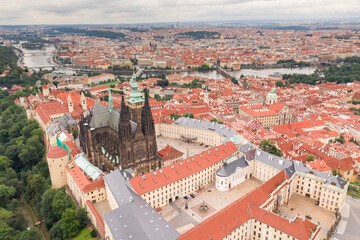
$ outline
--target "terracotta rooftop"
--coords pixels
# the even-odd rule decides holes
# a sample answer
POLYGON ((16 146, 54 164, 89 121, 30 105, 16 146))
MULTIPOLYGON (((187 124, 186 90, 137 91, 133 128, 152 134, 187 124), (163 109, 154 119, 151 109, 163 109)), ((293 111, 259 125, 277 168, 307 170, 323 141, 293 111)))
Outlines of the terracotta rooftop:
POLYGON ((238 150, 236 146, 233 142, 230 141, 221 145, 191 157, 187 159, 171 165, 149 173, 130 179, 130 182, 134 190, 140 195, 177 181, 200 171, 230 156, 238 150))

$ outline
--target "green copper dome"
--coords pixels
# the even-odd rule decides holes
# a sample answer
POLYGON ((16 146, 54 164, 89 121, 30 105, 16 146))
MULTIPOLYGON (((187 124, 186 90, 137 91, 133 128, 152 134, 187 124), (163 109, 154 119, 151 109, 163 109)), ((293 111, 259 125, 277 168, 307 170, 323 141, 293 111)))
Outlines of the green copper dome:
POLYGON ((130 82, 131 88, 132 90, 130 94, 130 99, 127 100, 128 102, 133 103, 137 103, 144 102, 144 98, 142 94, 139 92, 138 85, 136 81, 136 76, 134 71, 132 78, 130 82))

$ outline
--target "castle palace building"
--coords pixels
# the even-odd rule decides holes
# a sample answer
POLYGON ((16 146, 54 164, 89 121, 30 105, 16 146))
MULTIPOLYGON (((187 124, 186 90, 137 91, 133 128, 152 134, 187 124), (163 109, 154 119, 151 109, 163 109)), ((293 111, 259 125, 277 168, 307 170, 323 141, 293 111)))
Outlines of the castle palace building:
POLYGON ((161 165, 157 155, 157 148, 154 124, 151 111, 148 100, 148 94, 146 93, 144 98, 140 92, 134 76, 131 81, 131 87, 132 91, 129 99, 125 102, 124 95, 122 98, 121 109, 114 109, 112 98, 110 90, 109 91, 108 108, 96 101, 90 113, 82 117, 80 124, 80 144, 84 153, 85 153, 90 161, 104 171, 109 171, 121 167, 123 169, 130 168, 134 170, 134 176, 147 173, 160 167, 161 165))

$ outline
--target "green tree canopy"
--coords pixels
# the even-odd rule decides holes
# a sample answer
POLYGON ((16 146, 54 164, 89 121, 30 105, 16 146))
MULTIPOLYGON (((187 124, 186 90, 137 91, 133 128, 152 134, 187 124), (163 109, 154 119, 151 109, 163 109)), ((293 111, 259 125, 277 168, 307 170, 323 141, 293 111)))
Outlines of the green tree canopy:
POLYGON ((267 139, 265 139, 261 141, 259 146, 262 150, 274 155, 281 157, 282 155, 282 154, 281 150, 277 148, 273 142, 267 139))
POLYGON ((62 221, 61 230, 62 228, 64 238, 66 239, 76 237, 79 232, 80 228, 80 224, 78 220, 76 218, 76 211, 73 209, 69 208, 65 210, 65 211, 62 215, 62 221))

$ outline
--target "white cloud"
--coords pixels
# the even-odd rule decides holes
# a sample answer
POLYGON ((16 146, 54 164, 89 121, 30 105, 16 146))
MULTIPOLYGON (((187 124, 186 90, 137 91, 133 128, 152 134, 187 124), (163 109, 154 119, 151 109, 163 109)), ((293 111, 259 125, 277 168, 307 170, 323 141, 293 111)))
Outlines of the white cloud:
POLYGON ((164 22, 175 22, 177 18, 181 21, 212 20, 245 20, 268 19, 309 19, 332 18, 351 18, 360 16, 360 0, 296 0, 131 0, 105 0, 101 1, 97 0, 0 0, 0 24, 84 24, 121 23, 164 22))

